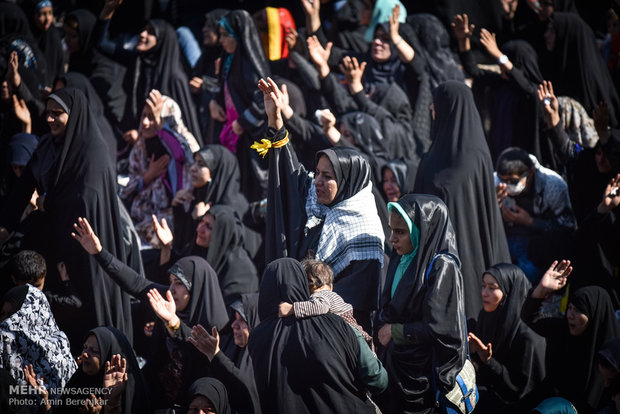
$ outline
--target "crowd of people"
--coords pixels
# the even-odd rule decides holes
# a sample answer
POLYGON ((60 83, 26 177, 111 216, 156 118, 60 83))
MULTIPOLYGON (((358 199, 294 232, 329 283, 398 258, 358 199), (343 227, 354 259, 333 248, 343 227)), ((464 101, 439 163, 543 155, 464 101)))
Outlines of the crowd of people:
POLYGON ((507 413, 620 414, 620 168, 620 2, 616 0, 486 0, 482 1, 304 0, 273 2, 213 1, 19 0, 0 3, 0 412, 175 413, 507 413))

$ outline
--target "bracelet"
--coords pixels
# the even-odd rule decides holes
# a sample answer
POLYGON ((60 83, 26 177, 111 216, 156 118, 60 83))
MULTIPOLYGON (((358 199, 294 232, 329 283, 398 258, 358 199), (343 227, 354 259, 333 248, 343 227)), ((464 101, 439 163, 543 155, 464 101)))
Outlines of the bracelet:
POLYGON ((289 141, 289 134, 287 130, 284 138, 276 142, 271 142, 268 138, 261 139, 260 143, 256 141, 251 145, 250 149, 255 149, 258 153, 260 155, 264 158, 267 154, 270 148, 280 148, 286 145, 289 141))
POLYGON ((167 329, 172 331, 175 332, 179 329, 181 322, 180 318, 179 317, 175 325, 174 326, 168 325, 167 324, 167 329))

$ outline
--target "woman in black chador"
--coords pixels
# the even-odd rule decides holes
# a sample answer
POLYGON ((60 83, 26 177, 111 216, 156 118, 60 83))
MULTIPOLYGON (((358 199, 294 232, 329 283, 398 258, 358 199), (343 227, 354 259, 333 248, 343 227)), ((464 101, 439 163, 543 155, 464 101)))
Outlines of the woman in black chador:
MULTIPOLYGON (((123 241, 123 225, 116 194, 116 175, 113 161, 108 157, 109 151, 99 132, 98 123, 89 108, 85 96, 81 91, 71 88, 63 88, 51 94, 46 101, 48 125, 51 133, 44 136, 21 177, 10 200, 0 211, 0 226, 12 230, 18 227, 20 217, 34 190, 38 192, 38 210, 20 225, 26 233, 24 248, 33 247, 42 252, 49 263, 64 262, 74 285, 85 306, 79 315, 58 315, 58 321, 73 345, 78 344, 92 326, 112 325, 118 328, 132 340, 132 330, 129 297, 105 275, 94 259, 79 249, 71 237, 74 222, 80 217, 87 217, 100 238, 103 246, 114 255, 124 262, 130 256, 127 245, 123 241)), ((143 269, 135 269, 139 274, 143 269)))
POLYGON ((467 334, 463 298, 463 283, 455 236, 445 204, 435 196, 420 194, 410 194, 402 197, 397 202, 388 203, 393 250, 381 299, 378 338, 383 348, 380 355, 390 377, 388 389, 380 398, 379 405, 384 412, 403 413, 432 413, 436 400, 436 389, 445 394, 455 386, 455 377, 463 368, 467 355, 467 334))
POLYGON ((481 308, 480 290, 481 286, 480 275, 489 267, 497 263, 510 263, 510 257, 502 220, 497 203, 493 178, 493 165, 482 127, 480 117, 474 102, 471 90, 463 82, 449 81, 438 86, 433 92, 433 105, 434 119, 432 127, 433 145, 423 157, 419 166, 414 192, 437 195, 445 202, 453 224, 459 253, 464 259, 462 268, 465 303, 465 310, 468 318, 476 318, 481 308))

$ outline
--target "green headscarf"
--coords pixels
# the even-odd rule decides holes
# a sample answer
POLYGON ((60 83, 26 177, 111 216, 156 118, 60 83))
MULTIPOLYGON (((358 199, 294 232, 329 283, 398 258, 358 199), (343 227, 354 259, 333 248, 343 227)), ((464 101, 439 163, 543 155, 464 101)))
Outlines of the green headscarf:
POLYGON ((391 212, 394 208, 398 212, 405 221, 408 227, 413 248, 413 251, 400 257, 400 261, 395 273, 391 288, 391 297, 393 297, 396 289, 405 272, 411 263, 416 254, 418 249, 420 232, 406 212, 403 209, 397 202, 388 202, 388 211, 391 212))

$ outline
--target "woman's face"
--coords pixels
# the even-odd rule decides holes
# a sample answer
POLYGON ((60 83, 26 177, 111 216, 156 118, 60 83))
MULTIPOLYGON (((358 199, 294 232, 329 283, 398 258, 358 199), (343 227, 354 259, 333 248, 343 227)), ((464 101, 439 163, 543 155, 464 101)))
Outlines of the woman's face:
POLYGON ((589 318, 570 302, 567 309, 566 316, 568 322, 570 335, 575 336, 579 336, 583 334, 589 322, 589 318))
POLYGON ((43 32, 47 31, 50 27, 53 21, 53 12, 52 7, 44 7, 38 11, 35 15, 35 19, 34 20, 35 26, 38 30, 43 32))
POLYGON ((219 32, 220 34, 219 39, 223 49, 226 53, 230 54, 234 53, 237 47, 237 42, 231 34, 226 31, 222 26, 219 26, 219 32))
POLYGON ((150 107, 146 103, 141 113, 140 128, 140 134, 142 138, 147 139, 153 138, 158 134, 157 125, 155 121, 153 113, 150 107))
POLYGON ((189 303, 190 299, 190 292, 180 280, 174 275, 170 274, 170 284, 169 289, 173 297, 176 307, 176 311, 180 312, 186 309, 189 303))
POLYGON ((317 201, 322 204, 327 205, 331 204, 337 195, 338 189, 335 173, 332 165, 327 156, 322 155, 317 164, 315 179, 315 184, 317 196, 317 201))
POLYGON ((210 47, 215 46, 218 42, 218 31, 206 21, 202 29, 203 39, 203 45, 210 47))
POLYGON ((201 247, 208 248, 210 244, 211 234, 213 229, 215 218, 212 214, 207 213, 203 217, 199 223, 196 230, 197 235, 196 238, 196 245, 201 247))
POLYGON ((411 253, 414 249, 411 239, 410 232, 406 222, 402 216, 395 210, 392 210, 389 219, 389 225, 392 231, 390 239, 394 249, 401 256, 411 253))
POLYGON ((193 397, 193 398, 188 408, 188 414, 216 414, 215 408, 211 401, 205 397, 201 395, 197 395, 193 397))
POLYGON ((374 37, 371 43, 370 53, 373 60, 377 62, 383 62, 388 60, 391 56, 391 51, 389 34, 383 29, 380 25, 375 31, 374 37))
POLYGON ((554 50, 556 41, 556 35, 555 30, 552 23, 551 22, 547 25, 547 29, 544 35, 545 44, 546 48, 550 53, 554 50))
POLYGON ((46 121, 49 125, 52 136, 57 137, 61 137, 65 135, 68 122, 69 116, 60 105, 56 101, 52 99, 48 99, 46 103, 46 121))
POLYGON ((78 32, 74 29, 65 24, 63 27, 65 35, 64 37, 64 41, 70 54, 76 53, 80 51, 80 38, 78 32))
POLYGON ((396 179, 393 173, 388 167, 383 170, 383 189, 386 196, 388 202, 397 202, 401 196, 401 192, 396 179))
POLYGON ((250 336, 249 328, 246 322, 241 317, 238 312, 235 312, 235 320, 232 322, 231 327, 233 329, 234 339, 234 343, 239 347, 244 348, 247 344, 249 340, 249 334, 250 336))
POLYGON ((613 169, 608 159, 600 146, 597 146, 595 154, 595 160, 598 170, 600 174, 605 174, 612 173, 613 169))
POLYGON ((136 46, 136 51, 139 53, 143 53, 148 51, 155 47, 157 43, 157 38, 155 34, 154 28, 148 23, 145 28, 139 33, 138 42, 136 46))
POLYGON ((81 356, 82 362, 82 369, 84 373, 91 376, 97 374, 100 370, 102 366, 101 356, 99 346, 97 339, 95 335, 91 334, 87 338, 84 344, 81 356))
POLYGON ((190 168, 190 172, 191 184, 193 188, 200 188, 205 186, 211 179, 211 173, 204 160, 200 155, 196 154, 194 157, 194 162, 190 168))
POLYGON ((503 292, 502 292, 496 279, 489 273, 485 273, 483 276, 482 285, 482 296, 483 308, 485 312, 494 312, 497 308, 501 302, 504 296, 503 292))

